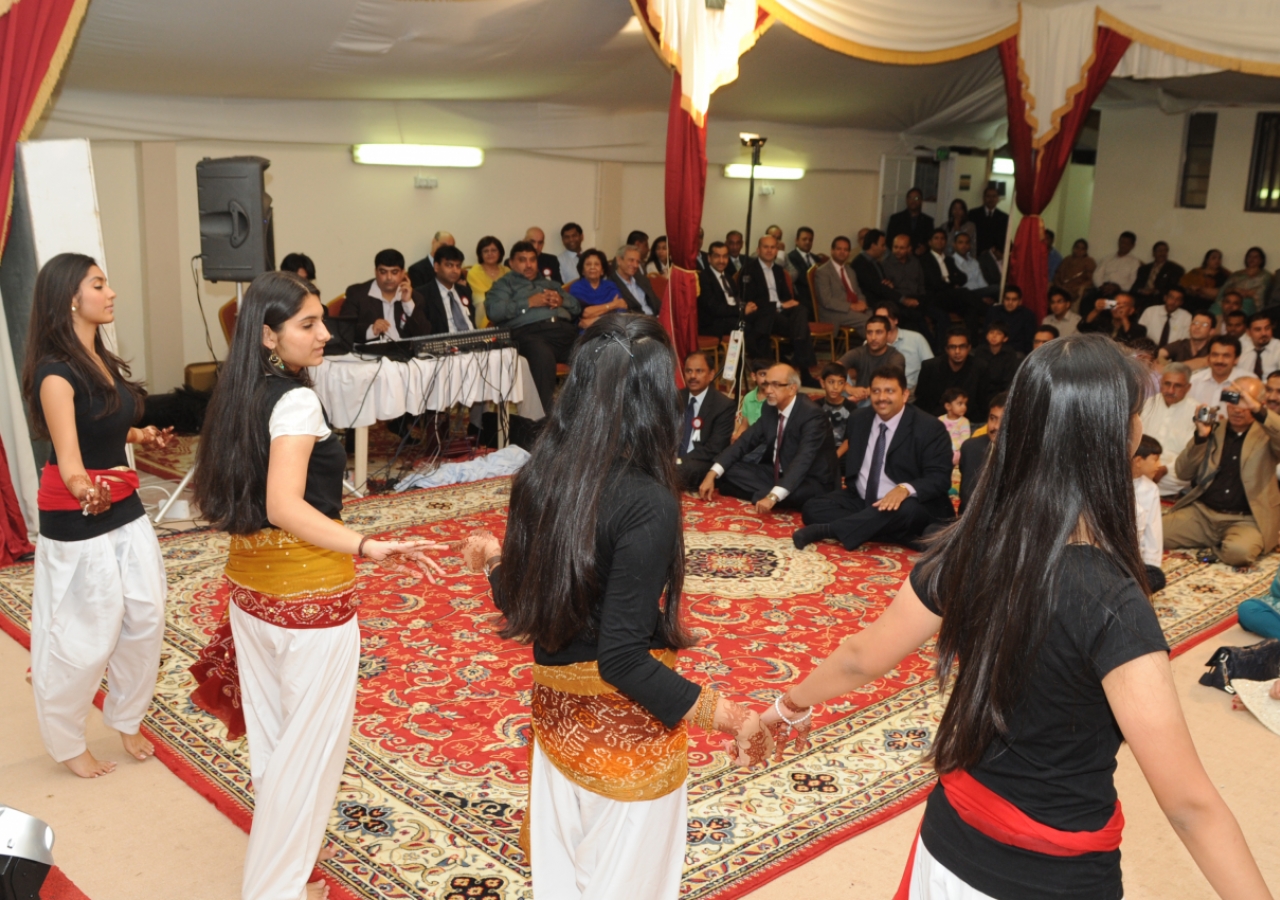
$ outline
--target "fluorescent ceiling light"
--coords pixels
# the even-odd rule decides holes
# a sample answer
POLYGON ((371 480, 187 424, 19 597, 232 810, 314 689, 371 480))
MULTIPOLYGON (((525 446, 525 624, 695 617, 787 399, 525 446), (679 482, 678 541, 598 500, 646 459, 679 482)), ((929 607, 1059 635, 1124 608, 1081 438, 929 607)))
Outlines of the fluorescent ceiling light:
POLYGON ((479 167, 484 161, 484 152, 479 148, 472 147, 414 144, 357 144, 352 147, 353 162, 361 164, 411 166, 422 167, 479 167))
MULTIPOLYGON (((804 177, 805 172, 803 168, 768 166, 755 166, 755 179, 787 180, 798 180, 804 177)), ((729 178, 748 179, 751 175, 751 164, 729 164, 724 167, 724 175, 729 178)))
POLYGON ((1013 175, 1015 171, 1014 161, 1010 158, 1000 157, 993 158, 992 170, 993 174, 1008 175, 1013 175))

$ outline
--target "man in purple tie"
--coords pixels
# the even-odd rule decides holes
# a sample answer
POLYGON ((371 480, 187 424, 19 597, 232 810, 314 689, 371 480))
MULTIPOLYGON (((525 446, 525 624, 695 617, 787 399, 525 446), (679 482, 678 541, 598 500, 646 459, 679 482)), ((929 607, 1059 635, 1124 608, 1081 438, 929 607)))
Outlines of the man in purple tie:
POLYGON ((904 370, 894 365, 877 370, 871 384, 870 407, 858 410, 850 419, 845 433, 850 444, 845 455, 845 488, 808 501, 802 508, 803 527, 794 532, 793 541, 798 550, 820 540, 835 538, 849 551, 868 541, 912 543, 933 523, 955 517, 949 496, 952 466, 951 441, 944 425, 936 418, 907 403, 909 397, 904 370))

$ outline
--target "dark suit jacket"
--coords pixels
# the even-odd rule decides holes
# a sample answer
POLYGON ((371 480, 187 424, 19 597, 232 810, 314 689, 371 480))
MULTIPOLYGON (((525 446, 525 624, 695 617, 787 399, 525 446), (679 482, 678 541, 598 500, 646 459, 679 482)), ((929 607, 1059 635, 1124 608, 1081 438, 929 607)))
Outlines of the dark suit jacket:
MULTIPOLYGON (((375 281, 371 280, 347 287, 343 310, 349 315, 353 309, 357 318, 355 342, 362 343, 368 340, 367 329, 384 316, 381 300, 369 296, 369 290, 375 281)), ((432 334, 433 330, 427 314, 425 299, 421 292, 414 290, 412 294, 414 309, 412 316, 404 317, 401 303, 394 304, 394 314, 397 318, 397 327, 402 338, 422 336, 432 334)))
MULTIPOLYGON (((936 418, 908 404, 886 451, 884 469, 888 478, 898 484, 906 483, 915 488, 916 498, 932 516, 938 519, 951 519, 954 513, 949 496, 953 454, 949 435, 944 425, 936 418)), ((856 492, 856 481, 866 453, 873 452, 871 441, 874 423, 880 419, 872 408, 857 409, 850 418, 846 431, 849 446, 845 456, 845 482, 847 491, 856 492)))
POLYGON ((899 234, 907 234, 911 239, 913 248, 927 244, 934 229, 934 221, 932 217, 922 212, 913 218, 908 210, 904 209, 890 216, 886 230, 888 241, 891 245, 895 236, 899 234))
MULTIPOLYGON (((828 492, 838 489, 838 462, 833 435, 828 417, 815 403, 799 393, 793 401, 795 406, 785 425, 780 456, 781 474, 777 485, 793 492, 808 479, 813 478, 828 492)), ((764 452, 760 464, 772 469, 774 449, 778 425, 777 408, 767 404, 762 407, 760 418, 714 460, 727 471, 758 446, 763 446, 764 452)))
POLYGON ((991 448, 991 440, 988 433, 965 441, 961 444, 959 466, 961 474, 960 491, 960 506, 959 510, 962 514, 971 497, 988 459, 991 448))
MULTIPOLYGON (((663 299, 656 294, 648 277, 642 272, 637 272, 635 279, 636 283, 644 293, 646 300, 654 315, 660 314, 663 299)), ((630 289, 623 281, 617 272, 615 267, 610 267, 609 277, 618 288, 620 296, 627 303, 629 311, 635 313, 643 313, 641 306, 633 297, 630 289)))
POLYGON ((913 399, 918 407, 930 415, 939 416, 946 412, 941 399, 946 390, 953 387, 963 390, 968 398, 968 417, 971 422, 984 420, 987 412, 987 367, 985 362, 975 357, 971 353, 959 372, 952 371, 947 357, 937 357, 923 361, 913 399))
MULTIPOLYGON (((434 277, 421 291, 425 301, 426 313, 431 326, 431 334, 449 333, 448 313, 444 297, 437 281, 434 277)), ((455 291, 463 301, 463 308, 467 316, 469 328, 474 328, 474 309, 472 305, 472 297, 470 287, 460 281, 455 287, 455 291)))
POLYGON ((901 293, 895 289, 881 283, 886 276, 882 267, 864 253, 860 253, 849 262, 857 278, 859 292, 871 308, 886 301, 898 302, 901 298, 901 293))
POLYGON ((540 274, 550 272, 549 276, 544 274, 543 277, 547 277, 556 282, 563 284, 565 279, 561 275, 558 257, 545 253, 540 253, 538 257, 538 266, 540 274))
MULTIPOLYGON (((699 335, 723 336, 736 329, 742 314, 742 306, 729 304, 721 283, 711 268, 698 271, 699 284, 698 309, 699 335)), ((725 276, 731 290, 737 293, 737 289, 731 274, 726 267, 725 276)))
MULTIPOLYGON (((794 286, 795 297, 811 311, 813 299, 809 287, 807 274, 810 267, 798 249, 793 249, 788 254, 788 259, 795 270, 799 273, 799 277, 794 286)), ((810 253, 810 257, 815 257, 814 264, 818 264, 815 254, 810 253)))
POLYGON ((1111 310, 1103 310, 1091 323, 1082 317, 1077 329, 1083 333, 1102 333, 1112 337, 1116 340, 1123 343, 1147 336, 1147 331, 1144 325, 1139 324, 1137 315, 1132 316, 1130 320, 1131 325, 1128 330, 1116 330, 1111 310))
POLYGON ((926 252, 918 257, 924 274, 926 291, 930 296, 936 296, 949 290, 963 288, 967 280, 967 276, 958 269, 950 255, 944 256, 949 283, 943 279, 940 265, 931 252, 926 252))
MULTIPOLYGON (((693 461, 703 462, 709 467, 722 452, 730 446, 736 413, 736 404, 712 386, 703 399, 698 415, 702 422, 699 439, 694 440, 692 449, 686 454, 681 455, 680 459, 686 464, 693 461)), ((679 392, 682 412, 687 406, 689 401, 689 391, 686 387, 679 392)))
POLYGON ((968 215, 968 220, 974 224, 977 236, 977 245, 973 252, 975 256, 979 256, 988 249, 992 247, 1003 249, 1006 238, 1009 218, 1008 214, 998 209, 992 211, 990 217, 986 213, 985 205, 971 209, 968 215))
MULTIPOLYGON (((745 260, 739 275, 741 298, 740 302, 746 303, 753 302, 757 304, 758 310, 752 315, 758 315, 763 311, 773 312, 775 308, 770 298, 768 287, 765 281, 762 262, 757 257, 750 257, 745 260)), ((784 303, 794 299, 788 287, 785 269, 776 260, 771 268, 779 301, 784 303)))
MULTIPOLYGON (((1000 285, 1002 273, 1000 264, 990 250, 990 249, 978 256, 979 265, 985 279, 989 285, 1000 285)), ((1003 250, 1003 244, 998 248, 1003 250)))
MULTIPOLYGON (((1185 272, 1183 267, 1168 260, 1156 276, 1155 285, 1155 292, 1161 296, 1172 287, 1178 287, 1185 272)), ((1144 291, 1147 282, 1150 277, 1154 262, 1144 263, 1139 269, 1132 287, 1133 291, 1144 291)))
POLYGON ((427 284, 435 279, 434 263, 429 257, 425 257, 413 263, 406 270, 413 288, 420 291, 427 284))
POLYGON ((695 268, 701 270, 710 268, 709 257, 709 251, 701 250, 697 252, 695 259, 695 268))

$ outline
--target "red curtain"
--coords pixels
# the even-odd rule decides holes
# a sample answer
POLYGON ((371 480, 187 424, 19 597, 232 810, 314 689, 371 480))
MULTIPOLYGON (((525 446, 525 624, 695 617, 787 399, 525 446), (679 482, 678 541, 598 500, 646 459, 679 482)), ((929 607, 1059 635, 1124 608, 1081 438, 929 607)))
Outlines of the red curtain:
POLYGON ((1058 132, 1042 148, 1034 149, 1031 127, 1026 118, 1026 105, 1022 95, 1023 87, 1018 77, 1018 48, 1016 35, 1002 42, 999 47, 1006 88, 1009 143, 1015 165, 1016 204, 1024 217, 1020 222, 1010 253, 1007 282, 1021 287, 1025 304, 1040 318, 1047 312, 1048 254, 1043 241, 1044 226, 1040 214, 1052 199, 1070 158, 1071 151, 1087 115, 1115 67, 1130 45, 1130 39, 1108 28, 1097 27, 1094 60, 1087 74, 1084 87, 1075 95, 1071 109, 1061 120, 1058 132))
MULTIPOLYGON (((706 132, 682 106, 681 75, 674 72, 670 101, 665 162, 665 216, 669 252, 672 265, 669 276, 667 297, 664 301, 661 319, 671 336, 679 359, 697 348, 697 300, 698 286, 696 265, 697 239, 703 208, 706 177, 706 132)), ((677 366, 677 382, 684 384, 677 366)))

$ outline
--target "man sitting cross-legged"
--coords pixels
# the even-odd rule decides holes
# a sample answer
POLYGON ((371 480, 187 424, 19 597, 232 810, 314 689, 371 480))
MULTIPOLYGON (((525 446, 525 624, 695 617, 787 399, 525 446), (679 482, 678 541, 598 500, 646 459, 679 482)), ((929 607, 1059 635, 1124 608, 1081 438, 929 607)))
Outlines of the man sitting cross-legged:
POLYGON ((808 501, 838 486, 838 465, 832 431, 827 417, 815 403, 799 393, 800 381, 798 373, 790 365, 778 364, 769 369, 765 382, 766 404, 756 422, 718 457, 700 486, 699 496, 709 501, 718 482, 722 494, 751 501, 762 515, 775 507, 800 508, 808 501), (758 447, 764 447, 759 462, 747 462, 747 456, 758 447))
POLYGON ((686 387, 679 393, 683 416, 677 460, 677 473, 682 489, 696 491, 715 460, 731 443, 736 413, 735 403, 715 388, 715 373, 708 355, 700 350, 686 356, 683 371, 686 387))
POLYGON ((835 538, 849 551, 868 541, 913 542, 933 523, 955 517, 949 497, 953 453, 947 429, 938 419, 909 404, 905 373, 897 366, 883 368, 875 374, 871 387, 871 408, 859 410, 851 417, 847 431, 849 448, 845 456, 845 488, 807 502, 801 511, 805 526, 794 533, 793 542, 799 550, 819 540, 835 538))

